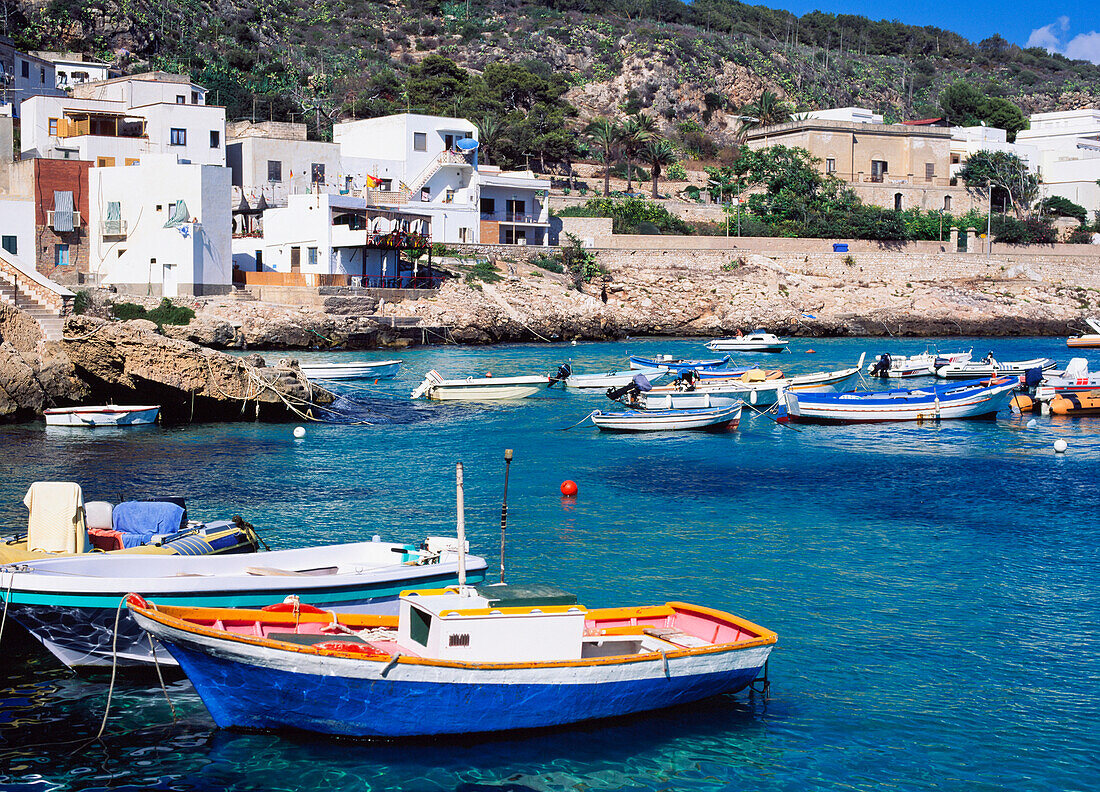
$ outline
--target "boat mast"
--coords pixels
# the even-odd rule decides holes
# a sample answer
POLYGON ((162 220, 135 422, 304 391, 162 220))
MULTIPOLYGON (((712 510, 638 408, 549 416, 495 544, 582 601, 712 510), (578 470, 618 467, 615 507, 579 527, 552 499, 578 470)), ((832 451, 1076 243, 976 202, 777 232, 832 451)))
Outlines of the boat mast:
POLYGON ((505 545, 507 514, 507 503, 508 483, 510 466, 513 456, 513 449, 505 449, 504 457, 506 466, 501 516, 500 568, 500 584, 505 584, 505 545))
POLYGON ((465 531, 464 508, 463 475, 463 464, 459 461, 456 465, 457 530, 458 546, 458 579, 460 590, 466 587, 465 531))

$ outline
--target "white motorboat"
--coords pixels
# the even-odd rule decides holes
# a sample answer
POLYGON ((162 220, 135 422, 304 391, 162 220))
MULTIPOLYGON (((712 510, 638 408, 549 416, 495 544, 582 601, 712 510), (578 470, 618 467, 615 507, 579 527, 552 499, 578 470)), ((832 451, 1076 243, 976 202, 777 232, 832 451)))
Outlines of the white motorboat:
POLYGON ((381 361, 361 361, 341 363, 323 363, 301 364, 300 369, 307 378, 313 380, 345 380, 368 379, 388 379, 396 376, 401 366, 402 360, 385 360, 381 361))
POLYGON ((570 389, 585 390, 605 390, 610 387, 620 387, 631 383, 635 376, 642 375, 651 383, 665 377, 670 371, 666 366, 642 369, 632 369, 628 371, 612 372, 601 374, 573 374, 564 380, 565 386, 570 389))
POLYGON ((759 352, 776 353, 784 351, 790 342, 764 330, 757 330, 749 334, 732 337, 712 340, 705 345, 710 351, 739 352, 759 352))
POLYGON ((868 365, 866 370, 868 375, 887 379, 911 378, 925 376, 934 376, 936 367, 953 363, 969 362, 972 356, 972 352, 944 353, 931 353, 927 351, 921 354, 909 356, 879 355, 868 365))
POLYGON ((457 379, 446 379, 435 370, 430 370, 423 381, 411 394, 411 398, 425 397, 433 400, 448 401, 482 401, 516 399, 528 397, 549 386, 553 380, 546 376, 488 377, 457 379))
MULTIPOLYGON (((453 537, 429 537, 419 545, 380 542, 376 536, 373 541, 244 554, 186 556, 92 553, 0 566, 0 574, 9 616, 21 624, 54 655, 69 667, 110 666, 116 657, 120 665, 139 665, 154 662, 153 645, 123 611, 116 636, 114 628, 119 599, 131 592, 157 597, 161 603, 185 606, 254 607, 286 611, 293 609, 279 605, 290 595, 305 609, 321 607, 330 611, 396 613, 398 592, 403 589, 428 586, 442 588, 458 581, 458 543, 453 537)), ((466 571, 476 582, 483 579, 486 562, 477 556, 465 556, 466 571)), ((155 657, 161 664, 174 662, 163 649, 155 657)))
POLYGON ((1096 348, 1100 347, 1100 320, 1089 318, 1084 321, 1094 332, 1071 337, 1067 338, 1067 347, 1074 348, 1096 348))
POLYGON ((970 379, 995 376, 1022 376, 1028 371, 1034 369, 1040 369, 1045 372, 1056 367, 1056 361, 1050 358, 1036 358, 1025 360, 999 362, 990 354, 980 361, 975 361, 952 363, 936 367, 935 372, 937 377, 945 379, 970 379))
POLYGON ((1052 370, 1046 371, 1040 383, 1036 389, 1036 398, 1040 401, 1046 401, 1057 395, 1090 393, 1094 391, 1100 391, 1100 373, 1090 372, 1088 362, 1085 358, 1072 358, 1063 371, 1052 370))
POLYGON ((74 426, 87 427, 148 425, 156 422, 160 407, 152 405, 122 406, 114 405, 88 406, 44 409, 46 426, 74 426))
POLYGON ((694 430, 709 429, 718 430, 737 427, 741 413, 742 405, 697 409, 631 410, 620 412, 608 412, 596 411, 591 416, 593 423, 603 431, 639 432, 694 430))

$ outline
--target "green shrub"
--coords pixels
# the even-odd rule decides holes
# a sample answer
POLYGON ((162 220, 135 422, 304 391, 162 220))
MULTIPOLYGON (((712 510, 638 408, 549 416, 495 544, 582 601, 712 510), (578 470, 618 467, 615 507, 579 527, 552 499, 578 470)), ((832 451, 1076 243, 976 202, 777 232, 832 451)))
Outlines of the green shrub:
POLYGON ((109 313, 112 317, 121 321, 126 321, 136 319, 142 319, 146 318, 147 311, 143 306, 128 302, 114 303, 109 309, 109 313))
POLYGON ((174 325, 187 326, 195 316, 195 311, 188 307, 174 305, 169 298, 163 298, 159 306, 148 312, 144 318, 154 322, 160 327, 167 325, 174 325))
POLYGON ((559 211, 558 215, 564 217, 609 217, 613 219, 613 233, 620 234, 643 233, 638 230, 641 223, 653 224, 661 234, 689 234, 693 231, 691 225, 669 212, 664 206, 639 198, 596 198, 588 200, 583 206, 567 207, 559 211))
POLYGON ((1067 237, 1067 242, 1071 244, 1091 244, 1093 232, 1086 226, 1078 226, 1071 231, 1067 237))
POLYGON ((85 290, 80 290, 75 293, 72 308, 73 315, 82 315, 87 311, 89 304, 89 293, 85 290))
POLYGON ((530 263, 541 269, 560 274, 565 273, 565 268, 561 260, 561 253, 549 255, 544 253, 540 253, 531 259, 530 263))
POLYGON ((480 289, 480 285, 475 284, 478 281, 483 281, 487 283, 495 283, 501 281, 502 277, 496 267, 490 261, 477 261, 467 273, 465 277, 465 282, 480 289))
POLYGON ((665 174, 667 179, 677 181, 683 181, 688 178, 686 170, 682 161, 678 161, 668 166, 665 174))

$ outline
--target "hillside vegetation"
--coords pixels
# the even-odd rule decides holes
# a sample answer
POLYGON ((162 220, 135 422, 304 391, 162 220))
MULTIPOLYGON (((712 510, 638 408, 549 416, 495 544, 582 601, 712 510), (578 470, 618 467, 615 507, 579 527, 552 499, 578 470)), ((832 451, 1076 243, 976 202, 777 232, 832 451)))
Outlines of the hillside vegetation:
POLYGON ((413 109, 495 121, 497 161, 512 166, 529 153, 551 163, 573 158, 577 131, 593 118, 645 111, 656 117, 666 134, 684 122, 695 122, 707 138, 723 145, 735 143, 742 107, 770 89, 797 110, 849 105, 871 106, 890 121, 941 114, 943 91, 961 79, 985 96, 1005 99, 1026 113, 1081 107, 1100 100, 1100 67, 1033 48, 1022 49, 996 36, 975 44, 950 31, 815 12, 802 16, 724 0, 548 0, 472 0, 468 3, 417 0, 177 0, 171 4, 146 0, 4 0, 9 32, 24 49, 74 50, 118 61, 127 70, 150 68, 186 71, 214 92, 214 100, 226 106, 229 117, 306 121, 312 137, 327 138, 333 121, 413 109))

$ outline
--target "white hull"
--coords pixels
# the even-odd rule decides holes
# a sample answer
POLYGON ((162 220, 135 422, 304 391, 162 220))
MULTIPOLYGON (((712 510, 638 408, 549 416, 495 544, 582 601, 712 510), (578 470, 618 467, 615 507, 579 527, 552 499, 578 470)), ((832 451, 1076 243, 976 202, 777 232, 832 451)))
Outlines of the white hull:
POLYGON ((610 387, 620 387, 631 383, 636 375, 644 375, 651 383, 663 378, 668 374, 668 368, 653 368, 651 369, 635 369, 625 372, 616 372, 604 374, 588 374, 572 375, 564 381, 566 388, 580 390, 604 390, 610 387))
POLYGON ((550 386, 551 380, 546 376, 528 376, 495 378, 489 377, 445 380, 437 371, 433 370, 428 372, 424 380, 411 394, 411 398, 426 397, 433 400, 444 401, 487 401, 515 399, 528 397, 550 386))
POLYGON ((390 361, 314 364, 306 364, 300 366, 302 372, 308 379, 327 380, 384 379, 395 377, 400 369, 401 360, 388 360, 390 361))
POLYGON ((987 378, 993 376, 1021 376, 1031 369, 1039 368, 1045 371, 1051 370, 1056 366, 1056 362, 1049 358, 1043 358, 1024 361, 1009 361, 991 364, 983 362, 974 362, 954 363, 935 369, 936 376, 943 379, 968 379, 987 378))
POLYGON ((94 407, 58 408, 44 411, 46 425, 51 426, 74 426, 87 427, 149 425, 155 423, 159 410, 159 406, 138 406, 128 407, 102 406, 94 407))
MULTIPOLYGON (((704 382, 691 391, 679 391, 671 386, 656 388, 642 396, 642 403, 648 409, 658 409, 664 403, 660 400, 666 396, 699 396, 710 395, 712 399, 711 406, 720 406, 741 401, 751 405, 768 406, 776 403, 783 391, 814 392, 844 392, 854 387, 859 379, 860 371, 859 366, 835 372, 825 372, 782 379, 770 380, 754 383, 736 383, 713 385, 704 382)), ((677 401, 675 407, 686 407, 690 402, 686 401, 682 403, 677 401)))
POLYGON ((705 346, 712 351, 737 352, 759 352, 776 353, 784 351, 790 342, 773 337, 767 340, 744 338, 736 338, 718 339, 708 342, 705 346))
POLYGON ((630 432, 674 431, 703 429, 724 426, 735 427, 739 421, 742 408, 738 406, 717 410, 706 410, 693 414, 689 411, 678 410, 650 413, 642 411, 632 411, 621 413, 594 413, 592 417, 593 423, 602 430, 630 432))

